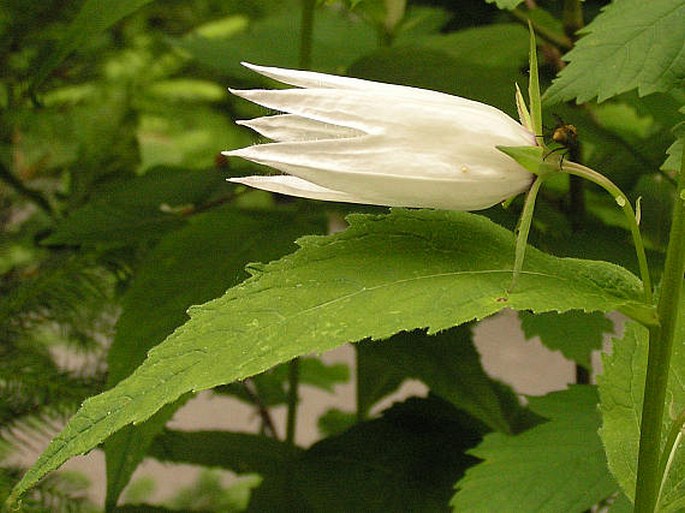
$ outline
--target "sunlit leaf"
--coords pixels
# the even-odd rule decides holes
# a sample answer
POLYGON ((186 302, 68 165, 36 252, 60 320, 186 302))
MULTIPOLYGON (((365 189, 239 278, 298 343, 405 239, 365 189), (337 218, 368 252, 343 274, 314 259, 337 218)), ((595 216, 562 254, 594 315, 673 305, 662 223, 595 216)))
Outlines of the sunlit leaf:
POLYGON ((388 215, 351 216, 349 229, 330 237, 309 237, 300 240, 301 250, 272 264, 251 266, 252 277, 216 300, 190 310, 190 320, 149 353, 148 358, 133 375, 105 393, 88 400, 15 489, 15 497, 72 456, 87 451, 124 426, 143 421, 184 393, 198 391, 248 377, 303 354, 326 351, 346 342, 367 338, 382 339, 403 330, 427 328, 430 334, 475 319, 483 318, 506 308, 531 310, 536 312, 578 309, 608 311, 618 309, 650 320, 653 309, 642 304, 640 280, 623 269, 607 263, 555 258, 529 248, 524 270, 515 289, 510 290, 514 243, 512 234, 480 216, 455 212, 399 209, 388 215))

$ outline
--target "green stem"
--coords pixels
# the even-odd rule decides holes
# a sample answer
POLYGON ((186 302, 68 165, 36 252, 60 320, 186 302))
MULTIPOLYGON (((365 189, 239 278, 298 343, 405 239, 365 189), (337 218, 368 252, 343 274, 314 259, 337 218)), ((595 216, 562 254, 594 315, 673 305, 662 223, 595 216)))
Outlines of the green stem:
POLYGON ((516 285, 523 266, 527 243, 532 221, 535 203, 537 195, 544 181, 545 177, 537 175, 534 181, 526 196, 522 213, 519 222, 517 234, 515 253, 515 258, 512 281, 509 291, 512 291, 516 285))
POLYGON ((599 173, 583 165, 573 162, 563 162, 561 170, 571 175, 582 177, 600 186, 608 192, 622 209, 625 215, 629 225, 638 261, 639 268, 643 284, 645 300, 648 304, 652 304, 652 288, 648 265, 645 250, 636 216, 632 206, 623 192, 607 178, 599 173))
POLYGON ((51 216, 55 213, 49 201, 39 192, 29 188, 7 168, 3 165, 0 164, 0 179, 15 190, 19 194, 32 201, 39 207, 51 216))
POLYGON ((295 358, 289 363, 288 382, 289 383, 288 390, 287 416, 286 425, 286 434, 285 441, 291 445, 295 445, 296 422, 299 398, 299 393, 300 362, 299 358, 295 358))
POLYGON ((674 205, 672 223, 657 309, 657 313, 660 324, 650 329, 647 373, 644 392, 636 486, 635 513, 650 513, 654 512, 659 499, 658 495, 664 469, 661 454, 661 435, 670 365, 677 321, 685 266, 685 145, 684 145, 678 184, 678 196, 674 205))
POLYGON ((357 371, 356 374, 356 412, 357 422, 360 423, 364 421, 366 417, 366 412, 362 407, 361 395, 360 378, 360 353, 359 344, 353 344, 355 352, 355 367, 357 371))
POLYGON ((299 64, 300 68, 305 69, 311 67, 312 48, 314 19, 314 13, 316 4, 316 0, 302 0, 302 9, 300 33, 299 64))
POLYGON ((564 31, 573 44, 577 38, 577 32, 584 26, 584 22, 582 8, 582 4, 580 0, 564 0, 563 12, 562 15, 564 31))
MULTIPOLYGON (((291 445, 295 444, 296 423, 299 398, 300 363, 298 357, 289 362, 288 383, 287 414, 286 425, 286 442, 291 445)), ((302 11, 300 33, 299 66, 303 69, 308 69, 311 65, 312 45, 314 21, 314 13, 316 5, 316 0, 302 0, 302 11)))

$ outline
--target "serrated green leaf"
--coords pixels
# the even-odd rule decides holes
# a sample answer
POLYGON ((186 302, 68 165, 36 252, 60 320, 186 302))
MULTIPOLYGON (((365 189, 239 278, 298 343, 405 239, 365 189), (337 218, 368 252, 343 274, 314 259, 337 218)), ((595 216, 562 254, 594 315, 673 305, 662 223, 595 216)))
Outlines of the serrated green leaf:
POLYGON ((667 150, 668 157, 664 162, 661 167, 662 170, 671 171, 675 171, 680 169, 682 156, 682 143, 681 139, 677 139, 667 150))
POLYGON ((685 22, 685 3, 681 0, 654 0, 647 2, 640 0, 623 0, 608 5, 582 32, 584 36, 578 42, 575 48, 564 57, 569 63, 545 94, 545 100, 550 104, 572 99, 584 103, 596 97, 600 102, 626 91, 637 88, 640 95, 669 90, 680 85, 685 77, 685 22))
POLYGON ((382 339, 405 329, 428 328, 429 334, 510 308, 537 312, 579 309, 604 311, 619 310, 650 319, 653 307, 641 303, 641 284, 635 276, 609 263, 554 258, 529 247, 525 266, 515 290, 510 291, 514 246, 513 234, 480 216, 457 212, 397 209, 388 215, 353 215, 348 230, 328 237, 309 237, 300 240, 301 250, 268 265, 250 266, 254 276, 219 299, 189 310, 191 319, 151 352, 134 374, 111 390, 88 400, 15 489, 15 498, 73 455, 89 450, 126 425, 144 421, 164 405, 191 391, 198 391, 248 377, 303 354, 326 351, 346 342, 367 338, 382 339))
POLYGON ((423 332, 400 333, 387 340, 378 342, 365 342, 359 345, 360 356, 367 360, 374 359, 378 362, 376 367, 384 366, 393 369, 406 378, 419 379, 427 385, 433 393, 452 403, 456 407, 463 410, 493 430, 509 433, 514 431, 508 420, 508 415, 499 399, 497 386, 486 374, 482 367, 479 355, 472 344, 470 331, 467 327, 443 331, 430 337, 423 332))
POLYGON ((527 339, 539 336, 542 343, 550 349, 561 351, 563 355, 588 369, 591 369, 591 352, 602 348, 603 335, 614 331, 613 323, 602 314, 597 312, 587 313, 572 311, 561 314, 549 313, 534 315, 527 312, 519 312, 522 328, 527 339))
POLYGON ((83 46, 87 45, 90 40, 126 16, 127 16, 153 0, 86 0, 81 9, 66 31, 59 43, 39 62, 31 82, 33 88, 38 87, 57 66, 72 52, 83 46))
MULTIPOLYGON (((605 369, 599 383, 603 423, 600 434, 606 450, 609 467, 628 498, 634 499, 642 407, 649 341, 647 329, 631 321, 626 327, 624 337, 614 341, 612 353, 604 356, 603 363, 605 369)), ((675 343, 673 351, 666 394, 668 401, 662 429, 663 443, 675 420, 685 409, 685 348, 682 343, 675 343)), ((676 451, 669 475, 663 488, 660 512, 682 511, 685 494, 685 453, 680 446, 676 451)), ((685 323, 679 322, 675 340, 685 340, 685 323)))
POLYGON ((452 501, 453 511, 476 513, 497 511, 503 513, 535 513, 550 512, 581 513, 616 491, 618 486, 607 469, 603 448, 597 433, 601 420, 596 407, 598 400, 595 388, 588 386, 574 386, 568 390, 530 399, 530 409, 551 420, 513 437, 497 433, 487 435, 481 444, 468 453, 485 460, 468 470, 464 478, 457 484, 458 490, 452 501))
MULTIPOLYGON (((109 387, 114 385, 129 374, 143 361, 148 350, 163 340, 187 319, 186 310, 192 305, 202 303, 220 295, 247 276, 243 266, 258 258, 277 258, 292 248, 294 239, 301 234, 322 231, 324 226, 323 219, 300 216, 292 212, 265 211, 261 212, 243 211, 229 206, 210 212, 193 216, 186 226, 165 236, 146 259, 122 301, 122 313, 118 321, 115 339, 108 354, 109 368, 109 387)), ((113 506, 153 439, 184 401, 166 407, 146 423, 119 431, 105 443, 108 481, 107 504, 113 506)), ((338 368, 336 376, 329 376, 314 364, 309 364, 304 375, 315 375, 324 387, 347 370, 338 368)))
POLYGON ((77 209, 58 224, 54 232, 44 240, 44 244, 91 245, 121 246, 151 238, 156 239, 165 231, 183 224, 183 219, 176 210, 188 207, 201 201, 223 184, 223 178, 214 170, 200 171, 177 168, 160 167, 152 169, 145 175, 111 185, 101 190, 94 200, 77 209))

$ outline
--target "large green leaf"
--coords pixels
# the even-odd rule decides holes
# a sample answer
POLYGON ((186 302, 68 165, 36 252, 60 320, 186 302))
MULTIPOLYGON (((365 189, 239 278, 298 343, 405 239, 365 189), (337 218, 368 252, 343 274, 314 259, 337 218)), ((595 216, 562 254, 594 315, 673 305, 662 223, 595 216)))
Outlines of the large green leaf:
MULTIPOLYGON (((303 233, 322 231, 324 227, 323 219, 299 215, 293 212, 265 211, 243 211, 229 206, 192 217, 186 226, 165 236, 150 254, 136 275, 122 302, 123 311, 118 321, 116 336, 108 354, 109 366, 109 386, 113 386, 128 375, 143 361, 148 350, 163 340, 187 319, 186 310, 192 305, 202 303, 220 295, 247 276, 243 269, 246 264, 259 258, 275 259, 292 249, 294 239, 303 233)), ((143 458, 151 441, 182 403, 182 401, 168 406, 144 424, 120 430, 105 445, 108 477, 107 506, 112 507, 137 466, 143 458)))
POLYGON ((135 373, 112 389, 88 400, 20 482, 14 493, 18 495, 74 455, 86 452, 126 425, 144 421, 164 405, 191 391, 198 391, 251 376, 299 355, 329 350, 345 342, 367 338, 382 339, 403 330, 427 328, 430 334, 509 308, 538 312, 580 309, 607 311, 618 310, 649 319, 653 309, 641 303, 641 284, 635 276, 613 264, 552 257, 530 248, 527 254, 526 265, 514 290, 510 290, 514 243, 513 234, 480 216, 456 212, 398 209, 387 215, 350 215, 350 228, 330 237, 310 237, 300 240, 301 250, 272 264, 250 266, 253 276, 218 299, 190 310, 191 319, 151 352, 135 373))
POLYGON ((126 16, 153 0, 86 0, 81 9, 66 31, 64 35, 55 48, 51 49, 46 58, 42 59, 36 69, 32 79, 32 87, 36 87, 72 52, 86 45, 96 36, 126 16))
POLYGON ((546 102, 554 103, 575 98, 578 103, 587 102, 596 96, 600 102, 623 92, 637 88, 640 95, 669 90, 680 85, 685 77, 685 22, 685 2, 681 0, 621 0, 610 4, 581 32, 585 34, 565 57, 570 62, 545 94, 546 102))
POLYGON ((513 437, 497 433, 487 435, 482 444, 468 453, 485 460, 468 470, 465 477, 457 484, 459 489, 452 502, 455 513, 465 511, 476 513, 497 511, 503 513, 540 513, 553 512, 580 513, 613 494, 618 487, 608 470, 603 448, 597 432, 601 420, 596 408, 598 400, 595 387, 575 386, 568 390, 530 399, 530 406, 533 411, 551 420, 513 437))
MULTIPOLYGON (((628 323, 623 339, 615 340, 612 353, 604 356, 604 372, 600 381, 601 412, 603 416, 603 423, 600 434, 604 443, 610 469, 628 497, 634 498, 641 419, 649 340, 647 330, 636 323, 628 323)), ((685 409, 685 348, 682 342, 674 345, 666 397, 668 402, 661 432, 664 438, 671 429, 675 420, 685 409)), ((681 511, 685 504, 685 454, 681 447, 676 449, 670 472, 663 487, 660 512, 681 511)), ((685 340, 685 327, 681 321, 676 336, 677 341, 685 340)))

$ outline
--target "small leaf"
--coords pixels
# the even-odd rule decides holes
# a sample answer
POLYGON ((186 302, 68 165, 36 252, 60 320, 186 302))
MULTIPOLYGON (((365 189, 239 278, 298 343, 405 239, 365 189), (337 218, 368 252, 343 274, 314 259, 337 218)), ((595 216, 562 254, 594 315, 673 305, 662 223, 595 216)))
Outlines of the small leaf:
POLYGON ((609 4, 582 32, 584 36, 564 58, 570 62, 559 75, 545 95, 545 100, 551 104, 576 98, 577 103, 585 103, 595 97, 601 102, 618 94, 637 88, 641 96, 660 91, 667 91, 682 84, 685 74, 685 53, 683 47, 685 40, 685 3, 681 0, 654 0, 647 2, 640 0, 624 0, 609 4))
POLYGON ((587 313, 572 311, 561 314, 555 313, 548 313, 533 315, 527 312, 519 312, 522 328, 527 339, 539 336, 544 345, 553 350, 560 350, 565 357, 574 361, 588 369, 591 367, 591 351, 602 349, 603 335, 614 331, 613 323, 602 314, 597 312, 587 313))
POLYGON ((581 513, 612 494, 618 489, 607 468, 603 448, 597 432, 601 420, 596 407, 598 399, 595 387, 575 386, 568 390, 530 399, 530 408, 536 413, 551 420, 513 437, 497 433, 487 435, 481 444, 468 453, 485 460, 468 470, 464 478, 457 484, 458 490, 452 501, 453 511, 474 513, 498 511, 504 513, 531 513, 550 512, 581 513))

